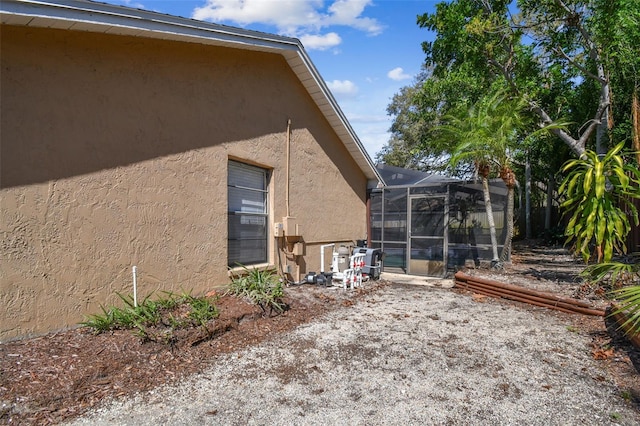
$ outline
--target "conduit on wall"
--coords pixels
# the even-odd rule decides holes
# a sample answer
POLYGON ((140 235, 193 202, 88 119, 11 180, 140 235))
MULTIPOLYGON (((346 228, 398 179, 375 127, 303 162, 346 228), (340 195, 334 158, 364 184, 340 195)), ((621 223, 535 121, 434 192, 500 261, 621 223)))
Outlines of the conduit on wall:
POLYGON ((285 194, 286 212, 286 216, 289 217, 290 215, 290 203, 289 199, 290 183, 290 152, 291 136, 290 138, 291 132, 291 119, 288 119, 287 123, 286 146, 286 177, 285 194))
POLYGON ((526 288, 482 278, 468 275, 458 271, 455 275, 454 287, 466 289, 476 293, 497 298, 502 298, 527 303, 533 305, 561 311, 568 313, 580 313, 588 315, 605 316, 605 311, 594 307, 588 303, 580 300, 569 298, 561 297, 554 294, 541 292, 526 288))
MULTIPOLYGON (((287 121, 286 136, 285 178, 285 200, 286 218, 290 217, 290 184, 291 140, 291 120, 290 117, 287 121)), ((274 240, 276 244, 276 248, 278 259, 278 263, 281 275, 288 280, 287 275, 294 276, 288 269, 288 261, 291 254, 287 249, 286 242, 284 238, 275 237, 274 240), (282 260, 280 251, 285 252, 285 262, 284 267, 282 260)), ((296 270, 296 276, 299 277, 300 273, 299 269, 300 267, 296 259, 294 259, 296 270)))

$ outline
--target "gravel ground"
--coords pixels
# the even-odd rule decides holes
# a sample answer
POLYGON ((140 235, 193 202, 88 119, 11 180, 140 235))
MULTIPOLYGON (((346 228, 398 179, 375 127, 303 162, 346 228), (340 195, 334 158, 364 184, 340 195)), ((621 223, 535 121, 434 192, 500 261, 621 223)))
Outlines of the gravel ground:
POLYGON ((340 309, 269 342, 221 357, 214 367, 175 386, 163 387, 125 399, 110 401, 69 425, 170 425, 215 424, 321 425, 448 424, 535 425, 640 424, 640 411, 624 398, 607 373, 591 356, 588 336, 576 332, 558 316, 543 309, 519 307, 487 299, 478 300, 442 287, 418 286, 396 284, 384 288, 354 305, 340 309))

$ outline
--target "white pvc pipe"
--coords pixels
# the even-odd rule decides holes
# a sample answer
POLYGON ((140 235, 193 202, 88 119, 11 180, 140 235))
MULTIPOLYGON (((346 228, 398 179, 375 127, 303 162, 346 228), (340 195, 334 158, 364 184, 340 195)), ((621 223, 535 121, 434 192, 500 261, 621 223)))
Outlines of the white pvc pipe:
POLYGON ((290 161, 291 139, 291 119, 288 119, 287 123, 286 152, 286 177, 285 194, 286 214, 288 218, 290 215, 290 201, 289 197, 290 193, 290 161))
POLYGON ((133 279, 133 295, 134 307, 137 307, 137 267, 135 266, 134 265, 132 269, 133 279))
POLYGON ((320 248, 321 253, 320 266, 320 272, 323 273, 324 271, 324 251, 326 247, 333 247, 336 245, 334 244, 325 244, 327 245, 322 245, 320 248))

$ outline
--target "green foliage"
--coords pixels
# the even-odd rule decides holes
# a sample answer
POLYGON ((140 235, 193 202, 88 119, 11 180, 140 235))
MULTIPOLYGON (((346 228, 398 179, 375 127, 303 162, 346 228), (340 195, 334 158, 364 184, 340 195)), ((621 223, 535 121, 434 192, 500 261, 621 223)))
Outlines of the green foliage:
POLYGON ((172 341, 173 331, 177 329, 198 326, 205 328, 208 321, 217 317, 219 313, 214 304, 215 300, 205 297, 196 297, 186 293, 179 295, 169 292, 162 292, 166 295, 156 300, 151 300, 149 295, 136 306, 132 296, 116 293, 126 306, 122 308, 114 307, 107 308, 101 306, 102 314, 90 315, 80 324, 91 329, 96 334, 119 329, 129 329, 144 340, 162 341, 166 343, 172 341), (149 331, 149 327, 164 326, 163 332, 158 336, 149 331), (184 314, 176 318, 172 313, 177 310, 185 310, 184 314))
POLYGON ((618 308, 614 313, 623 313, 628 317, 627 321, 620 325, 622 328, 627 330, 629 334, 640 334, 640 285, 635 285, 614 290, 615 297, 620 300, 618 308))
POLYGON ((459 162, 470 161, 478 165, 492 165, 496 171, 504 166, 510 166, 510 153, 515 148, 519 132, 525 125, 521 112, 525 106, 521 99, 510 99, 502 92, 498 92, 492 95, 482 99, 465 111, 456 115, 448 115, 444 118, 447 123, 439 127, 442 137, 448 140, 450 148, 450 164, 455 167, 459 162))
POLYGON ((603 282, 608 281, 612 289, 611 293, 611 297, 619 301, 618 307, 612 314, 623 313, 628 317, 628 320, 620 326, 631 334, 636 334, 640 333, 640 253, 635 253, 627 258, 625 262, 605 262, 588 266, 581 274, 584 278, 594 282, 603 282))
MULTIPOLYGON (((448 123, 438 127, 436 131, 442 139, 448 142, 451 168, 455 168, 458 164, 472 162, 483 179, 487 179, 492 171, 497 173, 503 180, 508 189, 507 212, 507 233, 505 238, 501 260, 506 260, 510 248, 514 230, 514 191, 517 181, 513 168, 514 153, 526 149, 530 140, 546 133, 552 128, 559 128, 564 125, 553 123, 536 130, 525 114, 527 103, 523 98, 511 97, 503 90, 482 98, 471 107, 456 114, 447 115, 442 119, 448 123)), ((484 198, 490 198, 488 192, 484 198)), ((487 215, 492 213, 487 209, 487 215)))
POLYGON ((117 329, 139 329, 145 326, 157 324, 160 319, 158 304, 147 297, 136 307, 132 296, 116 293, 125 305, 123 308, 112 307, 108 309, 101 305, 102 315, 91 315, 79 324, 93 329, 96 334, 117 329))
POLYGON ((590 22, 599 43, 603 57, 608 65, 612 90, 614 95, 613 121, 616 125, 611 131, 614 140, 619 141, 627 140, 631 133, 631 123, 630 116, 632 93, 640 88, 640 54, 638 54, 638 40, 640 40, 640 6, 637 0, 599 0, 594 2, 593 13, 590 22))
POLYGON ((640 253, 633 253, 625 258, 625 262, 619 261, 603 262, 590 265, 584 269, 580 275, 588 281, 601 283, 607 281, 612 289, 633 285, 640 285, 640 253))
POLYGON ((388 113, 393 116, 392 139, 377 159, 393 165, 434 171, 443 169, 446 148, 432 131, 463 105, 470 105, 501 90, 526 100, 528 107, 522 114, 546 124, 563 118, 574 124, 550 130, 559 138, 537 138, 527 147, 526 155, 533 168, 534 181, 545 181, 556 172, 571 152, 580 156, 596 138, 606 150, 607 135, 615 142, 629 141, 631 132, 629 111, 632 93, 640 87, 640 57, 637 53, 637 42, 640 38, 640 9, 636 0, 518 0, 516 10, 511 0, 451 0, 438 3, 435 12, 418 16, 417 25, 435 33, 435 38, 421 44, 426 55, 423 71, 412 85, 402 89, 389 106, 388 113), (610 104, 607 93, 612 95, 609 136, 603 119, 595 138, 589 136, 601 121, 603 105, 610 104))
POLYGON ((571 160, 563 166, 562 172, 569 172, 560 186, 559 192, 567 198, 561 205, 571 216, 566 229, 567 242, 574 242, 574 251, 582 256, 586 263, 592 257, 591 244, 595 244, 598 262, 609 262, 615 252, 626 253, 625 239, 630 229, 629 217, 638 225, 638 213, 630 198, 640 198, 640 172, 635 166, 625 165, 621 153, 624 143, 620 143, 601 158, 595 152, 588 150, 582 158, 571 160))
POLYGON ((228 292, 229 293, 239 297, 245 297, 261 308, 264 314, 268 308, 271 315, 274 310, 278 312, 283 312, 287 306, 283 303, 284 292, 282 283, 275 273, 268 270, 262 270, 255 268, 249 269, 243 266, 243 273, 232 277, 228 292))

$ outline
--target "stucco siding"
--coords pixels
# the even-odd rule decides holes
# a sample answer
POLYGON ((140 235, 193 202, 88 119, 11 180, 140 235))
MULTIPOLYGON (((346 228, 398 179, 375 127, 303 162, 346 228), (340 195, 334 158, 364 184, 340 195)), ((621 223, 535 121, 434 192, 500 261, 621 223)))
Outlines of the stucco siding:
MULTIPOLYGON (((1 30, 0 205, 0 304, 0 340, 73 326, 103 305, 118 304, 116 292, 131 293, 131 266, 139 268, 139 293, 144 295, 156 290, 205 292, 227 282, 227 164, 230 157, 270 169, 270 223, 285 217, 287 120, 291 120, 290 151, 290 215, 297 218, 308 251, 294 269, 301 274, 319 267, 319 243, 365 238, 365 177, 282 57, 265 53, 140 38, 56 30, 3 26, 1 30)), ((277 263, 275 244, 271 241, 270 263, 277 263)))

